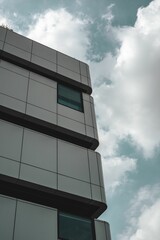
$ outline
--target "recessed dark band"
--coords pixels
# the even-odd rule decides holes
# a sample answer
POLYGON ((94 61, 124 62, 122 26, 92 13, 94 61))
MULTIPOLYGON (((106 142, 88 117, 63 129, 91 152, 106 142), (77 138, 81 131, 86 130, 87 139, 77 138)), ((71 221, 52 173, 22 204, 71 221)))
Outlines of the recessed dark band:
POLYGON ((85 93, 90 94, 92 93, 92 88, 82 83, 78 82, 60 74, 43 67, 31 62, 16 56, 4 51, 5 50, 0 50, 0 59, 2 59, 9 62, 21 67, 28 70, 36 73, 53 80, 58 82, 61 83, 70 84, 68 85, 79 89, 85 93))
POLYGON ((98 147, 99 144, 98 140, 95 139, 79 133, 67 129, 48 122, 17 111, 0 105, 0 119, 2 119, 30 129, 55 137, 75 144, 89 149, 94 150, 98 147))
POLYGON ((83 217, 92 218, 96 218, 98 217, 106 210, 107 206, 106 204, 101 202, 89 199, 57 190, 33 183, 15 178, 0 174, 0 194, 6 195, 12 197, 28 201, 36 203, 55 208, 59 209, 61 211, 67 212, 78 215, 83 217))

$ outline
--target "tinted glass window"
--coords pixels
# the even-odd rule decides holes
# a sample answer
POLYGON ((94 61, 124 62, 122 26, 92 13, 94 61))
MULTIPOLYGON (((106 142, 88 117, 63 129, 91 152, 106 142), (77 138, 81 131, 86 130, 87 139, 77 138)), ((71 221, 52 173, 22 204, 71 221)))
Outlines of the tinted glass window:
POLYGON ((81 92, 77 90, 70 88, 64 85, 60 85, 59 83, 58 88, 58 103, 66 106, 79 111, 83 111, 83 107, 82 100, 81 92))
POLYGON ((59 238, 63 240, 93 240, 92 223, 92 221, 88 219, 82 218, 77 216, 65 214, 63 213, 59 213, 59 238))

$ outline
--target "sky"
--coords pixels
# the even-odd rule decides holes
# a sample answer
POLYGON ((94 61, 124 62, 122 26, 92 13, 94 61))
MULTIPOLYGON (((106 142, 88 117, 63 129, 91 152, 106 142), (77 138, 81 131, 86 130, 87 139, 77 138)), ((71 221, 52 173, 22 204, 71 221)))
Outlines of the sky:
POLYGON ((32 0, 0 0, 0 24, 6 25, 21 34, 89 64, 90 68, 99 134, 100 145, 98 149, 102 157, 103 169, 108 209, 100 218, 110 223, 112 240, 160 240, 160 234, 160 113, 160 34, 160 0, 67 0, 42 0, 36 1, 32 0))

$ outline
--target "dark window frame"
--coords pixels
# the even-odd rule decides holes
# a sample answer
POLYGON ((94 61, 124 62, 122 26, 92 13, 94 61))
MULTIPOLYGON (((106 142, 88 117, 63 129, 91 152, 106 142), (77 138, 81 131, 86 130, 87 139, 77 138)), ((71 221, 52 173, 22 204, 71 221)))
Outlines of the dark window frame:
POLYGON ((58 229, 58 239, 61 240, 70 240, 70 239, 62 237, 60 237, 60 214, 62 214, 66 215, 71 216, 82 219, 86 219, 86 220, 90 221, 91 225, 92 239, 92 240, 96 240, 95 227, 94 219, 90 218, 88 218, 81 216, 66 212, 60 211, 58 209, 57 213, 57 217, 58 229))
POLYGON ((82 91, 79 90, 79 89, 72 87, 71 87, 65 84, 59 83, 57 85, 57 103, 69 108, 74 109, 72 110, 78 111, 84 113, 83 99, 82 95, 82 91), (69 89, 70 90, 78 93, 80 98, 80 102, 76 101, 73 100, 75 99, 64 97, 66 96, 60 96, 59 91, 59 90, 61 86, 69 89), (61 102, 60 103, 60 99, 66 101, 66 104, 61 102), (79 103, 79 108, 78 110, 75 106, 74 108, 74 104, 76 106, 77 104, 77 107, 79 103), (67 103, 67 102, 73 104, 73 106, 71 106, 68 104, 67 103))

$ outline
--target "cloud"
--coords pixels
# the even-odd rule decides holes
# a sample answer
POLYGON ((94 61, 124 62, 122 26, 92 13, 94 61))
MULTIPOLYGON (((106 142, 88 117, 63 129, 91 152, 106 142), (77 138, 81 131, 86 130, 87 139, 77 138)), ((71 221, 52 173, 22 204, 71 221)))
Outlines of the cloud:
POLYGON ((17 18, 17 14, 15 12, 11 13, 9 12, 5 13, 1 8, 0 10, 0 25, 5 26, 3 27, 8 27, 8 28, 13 30, 18 33, 22 34, 22 31, 21 31, 16 23, 15 19, 17 18))
POLYGON ((41 43, 58 50, 67 54, 74 57, 81 59, 85 59, 85 56, 89 42, 88 37, 88 33, 86 27, 89 20, 87 19, 83 20, 79 18, 74 16, 64 9, 60 9, 56 10, 49 9, 42 14, 35 14, 33 23, 30 26, 27 35, 30 38, 41 43))
POLYGON ((111 147, 110 145, 110 141, 106 142, 109 149, 112 148, 108 154, 106 146, 103 152, 104 156, 110 156, 111 153, 116 154, 116 145, 119 140, 130 136, 133 142, 138 148, 143 150, 144 156, 148 158, 152 157, 154 153, 154 149, 160 145, 160 130, 159 126, 160 112, 160 96, 159 92, 160 86, 160 70, 159 66, 160 58, 160 42, 159 38, 160 26, 160 0, 154 0, 145 8, 138 9, 136 24, 132 27, 114 28, 113 30, 119 42, 120 46, 117 50, 115 55, 107 54, 101 63, 94 63, 92 68, 94 79, 94 91, 96 106, 96 110, 98 117, 98 122, 100 130, 100 139, 107 139, 104 135, 111 136, 111 147), (105 133, 101 130, 108 129, 105 133), (108 80, 110 80, 110 84, 107 84, 108 80))
POLYGON ((120 240, 151 240, 149 239, 159 240, 160 232, 160 221, 159 223, 160 215, 160 184, 156 184, 152 186, 146 186, 140 189, 135 196, 135 198, 131 201, 131 205, 129 210, 127 212, 127 226, 123 234, 119 235, 117 239, 120 240))
POLYGON ((1 15, 0 18, 0 25, 2 25, 9 26, 10 24, 10 20, 5 17, 1 15))
POLYGON ((103 161, 103 167, 104 177, 104 181, 107 183, 106 188, 109 193, 110 190, 110 195, 114 193, 117 188, 118 187, 122 184, 126 184, 127 181, 128 183, 127 174, 130 172, 134 171, 136 168, 136 159, 129 158, 124 156, 120 156, 122 157, 108 158, 106 159, 108 160, 103 161))

